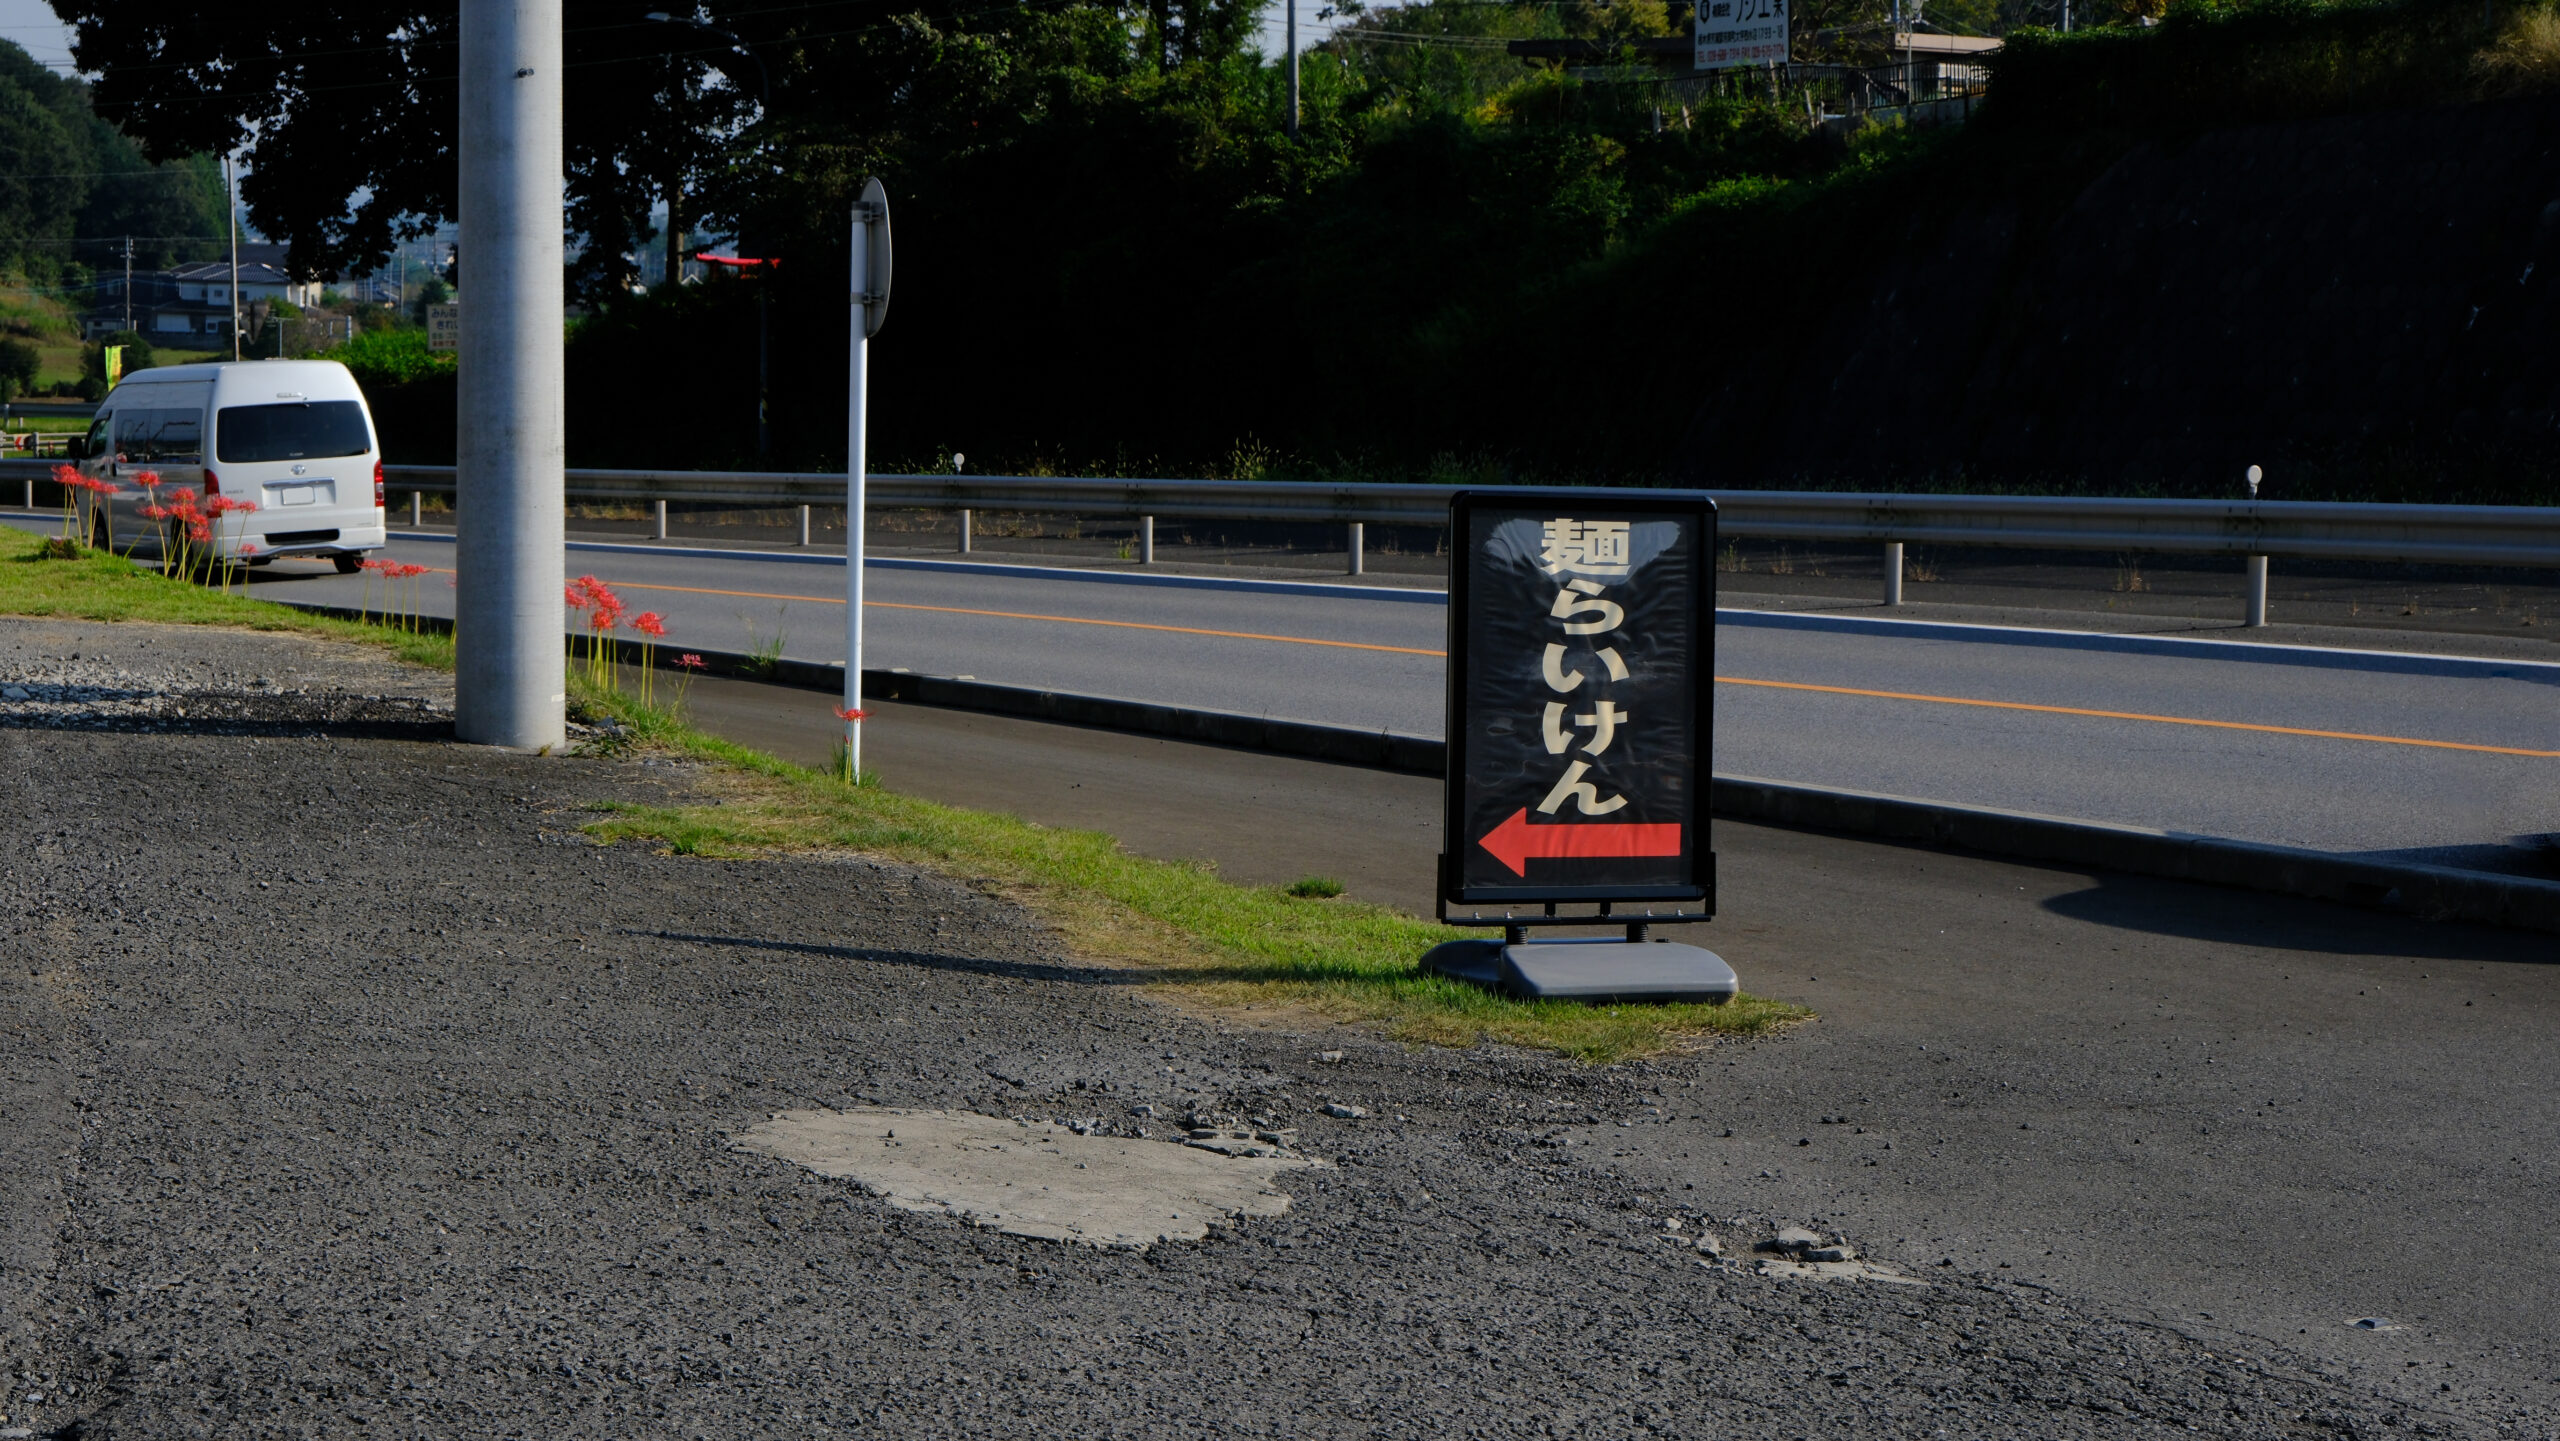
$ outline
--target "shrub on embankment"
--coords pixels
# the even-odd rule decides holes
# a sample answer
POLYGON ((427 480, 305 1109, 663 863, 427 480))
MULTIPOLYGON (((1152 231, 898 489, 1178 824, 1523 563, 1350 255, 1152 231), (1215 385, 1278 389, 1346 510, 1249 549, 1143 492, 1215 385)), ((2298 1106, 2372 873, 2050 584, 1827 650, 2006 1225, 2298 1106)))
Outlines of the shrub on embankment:
MULTIPOLYGON (((1886 165, 1735 214, 1706 210, 1579 285, 1548 314, 1639 288, 1672 298, 1645 325, 1672 334, 1767 337, 1721 370, 1686 365, 1700 392, 1670 472, 1698 483, 1845 488, 1975 488, 2230 495, 2248 463, 2267 467, 2270 497, 2504 503, 2560 503, 2560 211, 2560 104, 2537 57, 2549 10, 2504 11, 2493 29, 2463 0, 2323 7, 2284 3, 2175 12, 2155 30, 2018 38, 2001 62, 1979 127, 1886 165), (1786 256, 1759 290, 1706 311, 1676 285, 1685 258, 1747 249, 1786 256)), ((1622 326, 1624 355, 1664 351, 1622 326)), ((1588 389, 1562 399, 1588 416, 1600 399, 1588 389)))
POLYGON ((2505 95, 2560 80, 2542 61, 2536 39, 2553 17, 2546 4, 2484 5, 2472 0, 2249 0, 2191 0, 2170 8, 2156 27, 2090 29, 2067 35, 2035 28, 2016 33, 1990 62, 1994 95, 1981 114, 1983 129, 2177 132, 2304 119, 2505 95))

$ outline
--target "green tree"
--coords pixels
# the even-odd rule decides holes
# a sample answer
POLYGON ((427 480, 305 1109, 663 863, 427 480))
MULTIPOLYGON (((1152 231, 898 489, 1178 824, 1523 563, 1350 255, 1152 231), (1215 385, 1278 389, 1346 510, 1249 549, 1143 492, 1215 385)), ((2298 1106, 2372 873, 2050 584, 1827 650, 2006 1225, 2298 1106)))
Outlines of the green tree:
POLYGON ((0 338, 0 398, 14 398, 34 389, 41 366, 41 353, 33 343, 15 337, 0 338))
POLYGON ((410 318, 413 324, 422 327, 426 325, 429 307, 447 303, 451 300, 452 292, 443 279, 437 276, 430 275, 420 286, 417 296, 410 303, 410 318))
POLYGON ((122 264, 122 236, 134 236, 134 263, 148 269, 208 251, 219 232, 219 185, 210 181, 202 157, 181 157, 176 164, 154 167, 131 141, 91 110, 87 88, 53 74, 14 43, 0 40, 0 263, 39 277, 53 277, 74 259, 99 267, 122 264))

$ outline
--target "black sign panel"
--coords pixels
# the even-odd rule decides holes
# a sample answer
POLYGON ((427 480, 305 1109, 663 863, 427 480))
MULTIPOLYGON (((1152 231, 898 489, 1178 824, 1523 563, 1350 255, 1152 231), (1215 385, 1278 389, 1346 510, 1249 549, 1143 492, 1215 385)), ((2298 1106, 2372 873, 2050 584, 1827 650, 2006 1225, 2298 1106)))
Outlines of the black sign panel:
POLYGON ((1713 505, 1701 497, 1615 492, 1479 490, 1453 497, 1447 728, 1449 764, 1441 894, 1443 918, 1457 923, 1521 921, 1524 904, 1561 919, 1592 918, 1605 908, 1617 918, 1702 919, 1713 912, 1713 857, 1708 845, 1715 522, 1713 505))

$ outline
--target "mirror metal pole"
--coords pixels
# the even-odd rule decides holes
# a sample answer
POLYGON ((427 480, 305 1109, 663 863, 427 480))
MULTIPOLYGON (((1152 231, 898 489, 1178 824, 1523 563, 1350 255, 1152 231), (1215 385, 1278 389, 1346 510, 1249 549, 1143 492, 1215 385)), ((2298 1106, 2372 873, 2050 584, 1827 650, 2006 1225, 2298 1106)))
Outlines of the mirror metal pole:
MULTIPOLYGON (((853 297, 850 314, 850 369, 848 399, 847 592, 848 647, 843 706, 851 712, 862 709, 866 471, 867 375, 867 332, 865 298, 871 291, 870 231, 867 217, 858 207, 851 228, 850 287, 853 297)), ((861 723, 852 720, 845 726, 849 771, 857 777, 861 774, 860 749, 861 723)))

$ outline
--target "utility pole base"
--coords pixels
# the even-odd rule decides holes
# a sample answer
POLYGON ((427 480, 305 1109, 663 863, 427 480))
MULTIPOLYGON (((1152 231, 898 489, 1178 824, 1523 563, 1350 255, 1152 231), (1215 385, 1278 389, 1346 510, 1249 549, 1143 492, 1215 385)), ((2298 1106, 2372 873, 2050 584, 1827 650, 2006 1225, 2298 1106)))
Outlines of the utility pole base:
POLYGON ((1588 1004, 1691 1002, 1723 1004, 1738 994, 1738 978, 1727 962, 1711 951, 1678 942, 1559 938, 1535 941, 1458 940, 1435 947, 1422 958, 1421 969, 1523 999, 1573 1001, 1588 1004))

